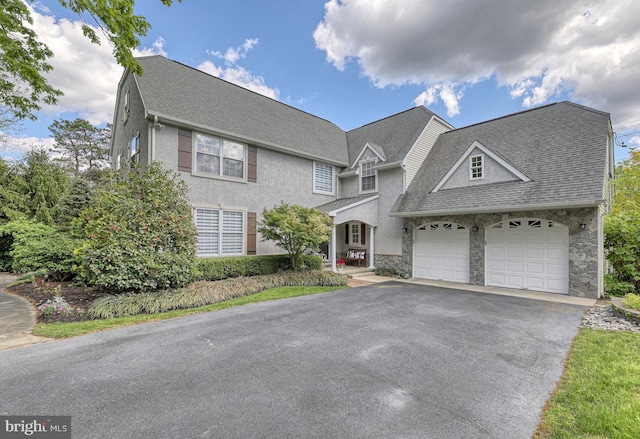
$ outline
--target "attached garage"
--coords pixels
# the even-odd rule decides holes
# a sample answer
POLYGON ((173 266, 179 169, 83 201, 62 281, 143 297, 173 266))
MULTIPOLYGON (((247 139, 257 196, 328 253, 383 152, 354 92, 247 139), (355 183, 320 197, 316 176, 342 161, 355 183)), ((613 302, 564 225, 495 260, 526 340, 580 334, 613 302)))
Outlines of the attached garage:
POLYGON ((486 285, 502 287, 524 289, 565 294, 569 293, 569 231, 567 226, 551 221, 532 218, 505 220, 490 227, 485 230, 486 272, 486 285))
POLYGON ((415 277, 429 279, 465 283, 469 283, 469 229, 455 223, 442 221, 429 223, 416 229, 414 236, 414 262, 413 273, 415 277))

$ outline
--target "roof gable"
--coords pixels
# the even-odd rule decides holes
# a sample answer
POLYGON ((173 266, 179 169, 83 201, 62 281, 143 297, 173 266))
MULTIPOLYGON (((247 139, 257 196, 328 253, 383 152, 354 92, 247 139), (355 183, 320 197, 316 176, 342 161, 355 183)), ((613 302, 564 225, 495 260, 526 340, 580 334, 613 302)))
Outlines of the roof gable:
POLYGON ((369 159, 375 157, 381 161, 386 161, 386 157, 382 148, 368 141, 363 147, 360 152, 354 160, 351 165, 351 169, 357 167, 361 159, 365 158, 369 159), (370 154, 367 154, 367 150, 371 152, 370 154))
POLYGON ((328 121, 175 61, 159 56, 137 58, 145 72, 143 76, 136 76, 135 80, 143 100, 147 117, 153 116, 184 126, 238 139, 248 143, 317 159, 340 166, 347 166, 349 162, 347 150, 346 133, 336 125, 328 121))
POLYGON ((392 209, 393 216, 475 212, 485 209, 496 212, 517 209, 549 208, 544 206, 595 206, 603 201, 603 189, 606 184, 607 151, 612 134, 609 114, 568 102, 561 102, 517 113, 441 134, 434 146, 405 193, 400 196, 392 209), (517 180, 491 184, 484 184, 434 191, 447 174, 467 151, 475 140, 511 165, 531 181, 517 180))
MULTIPOLYGON (((509 175, 514 176, 511 178, 502 176, 499 180, 489 179, 486 181, 492 183, 497 182, 517 180, 527 182, 532 180, 507 161, 476 140, 472 143, 454 165, 450 169, 435 187, 432 192, 436 192, 443 188, 447 189, 447 184, 453 175, 460 171, 467 173, 468 165, 468 159, 473 155, 480 153, 485 154, 495 162, 509 175)), ((450 188, 459 187, 462 185, 449 185, 450 188)))
POLYGON ((390 163, 399 162, 404 159, 434 115, 435 114, 423 106, 418 106, 371 123, 347 132, 347 143, 349 152, 350 164, 357 163, 357 159, 368 142, 371 145, 384 155, 386 161, 390 163))

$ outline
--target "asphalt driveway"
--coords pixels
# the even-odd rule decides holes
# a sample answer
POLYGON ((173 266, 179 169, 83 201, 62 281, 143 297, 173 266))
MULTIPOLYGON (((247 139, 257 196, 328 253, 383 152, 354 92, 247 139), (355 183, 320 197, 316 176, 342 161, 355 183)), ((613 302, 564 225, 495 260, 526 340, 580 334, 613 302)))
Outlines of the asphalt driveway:
POLYGON ((561 376, 565 356, 577 331, 585 307, 392 282, 354 289, 264 303, 110 331, 41 345, 0 351, 0 415, 72 415, 73 438, 510 438, 530 438, 537 424, 540 411, 561 376))

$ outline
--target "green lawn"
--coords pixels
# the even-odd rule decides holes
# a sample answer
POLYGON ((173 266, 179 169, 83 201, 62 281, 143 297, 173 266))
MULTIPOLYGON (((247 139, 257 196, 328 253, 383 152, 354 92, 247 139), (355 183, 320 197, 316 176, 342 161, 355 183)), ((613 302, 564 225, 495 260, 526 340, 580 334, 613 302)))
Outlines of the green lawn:
POLYGON ((569 353, 564 374, 552 398, 548 403, 538 430, 534 438, 538 439, 545 438, 609 438, 640 438, 640 333, 609 331, 585 328, 580 331, 569 353))
POLYGON ((37 324, 32 331, 34 335, 52 338, 66 338, 140 323, 167 319, 199 313, 212 311, 254 303, 331 291, 349 288, 344 286, 334 287, 321 286, 311 287, 295 287, 283 287, 268 289, 256 294, 236 298, 210 305, 194 308, 177 310, 156 314, 147 314, 116 318, 85 321, 81 322, 67 323, 37 324))

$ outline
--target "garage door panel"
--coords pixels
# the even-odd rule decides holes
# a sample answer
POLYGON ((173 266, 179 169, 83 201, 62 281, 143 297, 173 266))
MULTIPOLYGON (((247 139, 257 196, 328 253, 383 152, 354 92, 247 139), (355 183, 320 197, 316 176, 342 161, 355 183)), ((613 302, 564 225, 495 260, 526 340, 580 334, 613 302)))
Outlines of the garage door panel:
POLYGON ((554 223, 547 220, 523 219, 505 221, 485 230, 486 246, 485 277, 487 285, 536 290, 568 294, 568 267, 569 251, 568 228, 558 223, 554 223))
POLYGON ((435 222, 422 227, 415 231, 414 252, 415 256, 414 267, 414 276, 430 279, 463 282, 468 283, 469 275, 469 230, 454 223, 442 222, 435 222))

